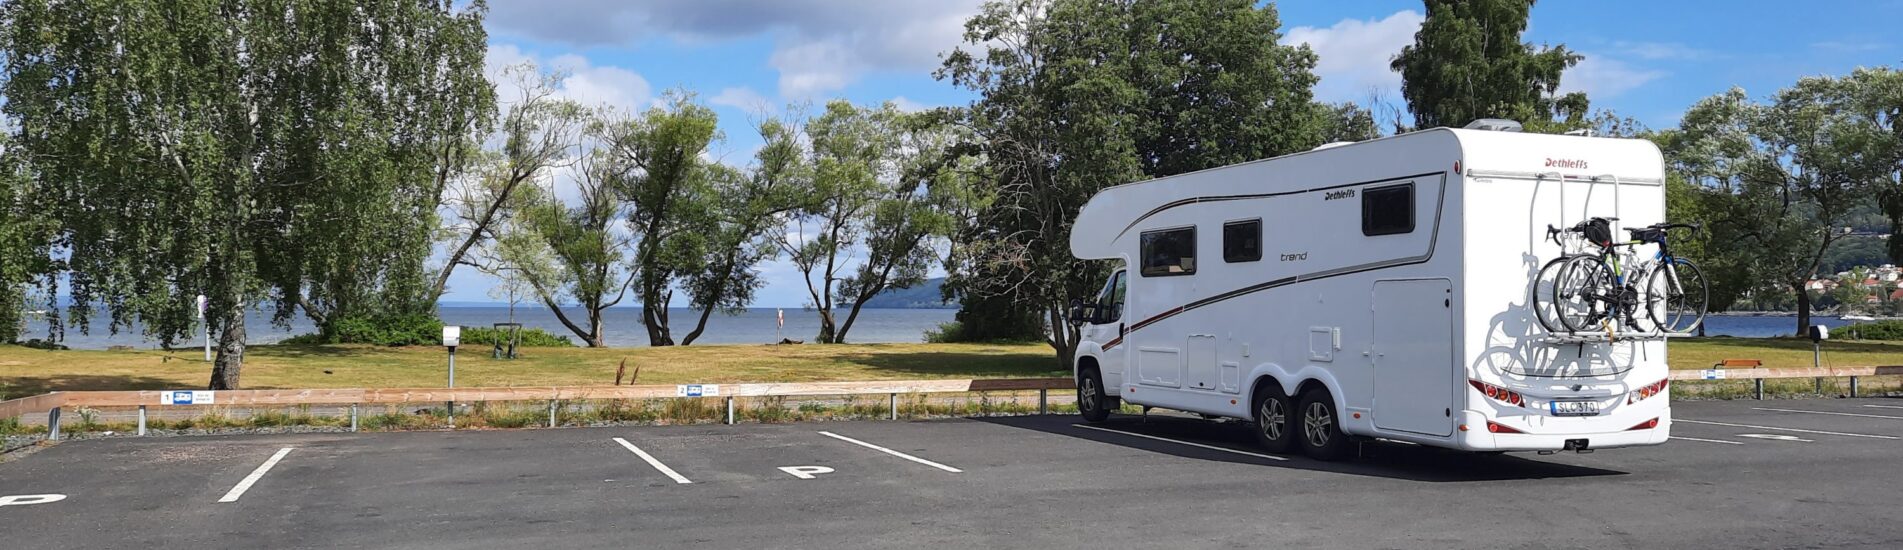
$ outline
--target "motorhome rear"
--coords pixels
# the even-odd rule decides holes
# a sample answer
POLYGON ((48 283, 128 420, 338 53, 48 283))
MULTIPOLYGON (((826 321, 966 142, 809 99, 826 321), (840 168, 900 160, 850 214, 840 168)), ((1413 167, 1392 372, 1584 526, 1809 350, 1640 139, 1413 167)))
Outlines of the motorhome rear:
POLYGON ((1474 451, 1579 451, 1665 442, 1670 428, 1669 398, 1659 387, 1668 375, 1664 338, 1562 338, 1543 329, 1528 302, 1541 266, 1562 253, 1546 232, 1594 217, 1611 217, 1626 228, 1664 221, 1663 163, 1656 146, 1645 140, 1440 128, 1113 187, 1095 195, 1079 214, 1069 243, 1077 258, 1109 260, 1117 267, 1095 303, 1087 303, 1075 370, 1087 416, 1098 419, 1120 402, 1252 421, 1263 444, 1278 453, 1298 447, 1320 458, 1341 458, 1355 439, 1377 438, 1474 451))

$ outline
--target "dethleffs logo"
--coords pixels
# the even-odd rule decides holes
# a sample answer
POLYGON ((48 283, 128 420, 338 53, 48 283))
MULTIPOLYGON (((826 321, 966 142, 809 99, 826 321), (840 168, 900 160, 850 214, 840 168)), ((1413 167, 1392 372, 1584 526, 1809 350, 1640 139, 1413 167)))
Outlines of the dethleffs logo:
POLYGON ((1574 159, 1566 159, 1546 158, 1544 166, 1550 168, 1588 169, 1588 162, 1584 160, 1574 159))

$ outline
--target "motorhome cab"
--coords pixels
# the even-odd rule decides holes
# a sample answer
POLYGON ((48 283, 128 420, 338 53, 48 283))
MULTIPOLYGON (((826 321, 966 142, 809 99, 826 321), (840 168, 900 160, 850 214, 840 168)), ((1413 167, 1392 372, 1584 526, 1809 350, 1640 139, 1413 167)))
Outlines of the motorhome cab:
POLYGON ((1357 439, 1377 438, 1471 451, 1576 451, 1664 443, 1670 428, 1665 339, 1548 334, 1528 305, 1540 268, 1563 251, 1546 237, 1548 225, 1564 228, 1591 217, 1613 217, 1628 228, 1664 221, 1663 161, 1649 141, 1478 129, 1439 128, 1108 188, 1093 197, 1077 218, 1069 245, 1077 258, 1112 260, 1117 266, 1097 298, 1072 312, 1084 321, 1075 370, 1084 415, 1099 422, 1121 402, 1247 420, 1270 451, 1302 450, 1324 460, 1344 457, 1357 439))

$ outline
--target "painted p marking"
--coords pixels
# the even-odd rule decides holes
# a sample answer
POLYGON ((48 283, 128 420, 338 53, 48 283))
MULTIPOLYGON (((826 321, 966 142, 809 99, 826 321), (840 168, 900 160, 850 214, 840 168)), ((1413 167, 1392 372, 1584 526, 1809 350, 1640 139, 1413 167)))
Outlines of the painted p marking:
POLYGON ((11 506, 19 506, 50 503, 60 501, 65 499, 67 495, 59 494, 36 494, 34 495, 14 495, 0 496, 0 507, 11 506))
POLYGON ((825 474, 834 473, 835 469, 823 466, 786 466, 777 468, 788 474, 801 479, 815 479, 818 474, 825 474))

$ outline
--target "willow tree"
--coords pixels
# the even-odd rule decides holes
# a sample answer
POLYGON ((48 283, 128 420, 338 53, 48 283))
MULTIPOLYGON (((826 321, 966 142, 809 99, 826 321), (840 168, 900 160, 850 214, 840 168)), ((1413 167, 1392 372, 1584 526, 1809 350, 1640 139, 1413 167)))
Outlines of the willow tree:
POLYGON ((73 303, 67 317, 85 331, 90 316, 104 312, 112 331, 139 326, 166 346, 188 335, 194 326, 193 295, 210 297, 209 327, 220 335, 210 388, 236 389, 246 347, 245 311, 269 302, 282 322, 301 303, 318 315, 414 305, 427 298, 425 269, 442 183, 492 92, 480 76, 485 41, 480 0, 458 8, 448 1, 374 0, 346 3, 315 0, 196 2, 153 0, 21 0, 0 7, 0 48, 5 50, 4 113, 20 122, 12 137, 60 222, 55 254, 67 257, 73 303))
POLYGON ((808 188, 811 175, 796 126, 779 119, 768 118, 755 126, 763 142, 750 170, 744 172, 713 164, 714 176, 711 180, 716 207, 700 223, 708 244, 703 249, 705 255, 685 278, 682 287, 689 295, 693 307, 700 310, 696 323, 680 342, 690 346, 704 331, 707 323, 715 309, 731 314, 743 310, 764 283, 754 268, 759 262, 779 256, 779 250, 770 237, 772 233, 785 227, 785 215, 802 205, 800 193, 808 188))
POLYGON ((667 310, 677 282, 694 271, 710 241, 702 223, 715 208, 713 181, 722 172, 702 155, 720 135, 716 113, 695 101, 691 94, 670 91, 664 105, 654 107, 635 117, 605 121, 599 126, 604 135, 604 168, 616 195, 625 203, 630 228, 636 240, 633 284, 642 307, 642 321, 652 346, 675 345, 667 310))

